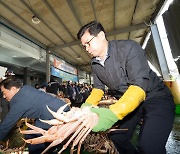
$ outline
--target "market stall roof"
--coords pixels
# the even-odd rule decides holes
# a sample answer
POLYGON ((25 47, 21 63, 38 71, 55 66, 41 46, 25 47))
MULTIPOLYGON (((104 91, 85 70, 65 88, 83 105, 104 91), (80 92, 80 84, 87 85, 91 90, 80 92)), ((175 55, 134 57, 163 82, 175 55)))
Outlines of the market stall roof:
POLYGON ((149 26, 151 22, 153 22, 159 11, 164 3, 164 0, 12 0, 0 0, 0 20, 1 24, 4 24, 20 34, 44 48, 50 50, 54 54, 58 56, 71 64, 76 67, 87 72, 91 72, 90 63, 91 55, 81 49, 80 42, 77 38, 76 35, 79 30, 81 26, 91 21, 96 20, 102 23, 107 33, 108 40, 117 39, 123 39, 121 40, 129 39, 137 41, 141 46, 149 30, 149 26))

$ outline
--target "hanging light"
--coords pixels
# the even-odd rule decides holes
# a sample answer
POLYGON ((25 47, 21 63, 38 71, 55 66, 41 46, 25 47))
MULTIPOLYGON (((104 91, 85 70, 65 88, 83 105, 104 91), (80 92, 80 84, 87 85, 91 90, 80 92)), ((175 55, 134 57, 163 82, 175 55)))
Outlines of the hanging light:
POLYGON ((80 55, 79 57, 78 55, 77 59, 81 59, 80 55))
POLYGON ((32 18, 32 22, 35 24, 39 24, 40 23, 40 19, 36 16, 34 15, 32 18))

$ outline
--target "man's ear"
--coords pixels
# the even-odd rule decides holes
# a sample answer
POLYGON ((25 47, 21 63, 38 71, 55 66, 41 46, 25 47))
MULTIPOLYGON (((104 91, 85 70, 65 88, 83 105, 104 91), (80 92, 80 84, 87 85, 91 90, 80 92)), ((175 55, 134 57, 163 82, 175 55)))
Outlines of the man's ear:
POLYGON ((17 88, 13 86, 13 87, 10 88, 10 90, 16 90, 17 88))
POLYGON ((102 39, 106 39, 105 34, 102 30, 101 32, 98 33, 100 34, 98 34, 102 39))

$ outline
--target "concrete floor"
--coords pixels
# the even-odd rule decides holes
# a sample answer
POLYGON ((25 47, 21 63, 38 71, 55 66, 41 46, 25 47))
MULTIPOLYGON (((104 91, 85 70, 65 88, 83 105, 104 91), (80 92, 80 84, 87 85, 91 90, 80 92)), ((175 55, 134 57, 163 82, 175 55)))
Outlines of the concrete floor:
POLYGON ((171 133, 169 137, 166 145, 167 153, 168 154, 180 154, 180 115, 176 115, 173 128, 171 133))

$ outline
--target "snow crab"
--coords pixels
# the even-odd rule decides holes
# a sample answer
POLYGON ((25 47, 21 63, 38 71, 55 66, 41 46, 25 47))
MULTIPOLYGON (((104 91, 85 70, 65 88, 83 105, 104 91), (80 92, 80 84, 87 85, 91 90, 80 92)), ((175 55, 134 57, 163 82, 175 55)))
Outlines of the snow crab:
POLYGON ((72 107, 70 111, 69 112, 65 112, 63 111, 68 104, 67 104, 62 107, 56 112, 52 111, 47 105, 47 108, 52 115, 53 115, 55 119, 49 120, 40 120, 53 126, 48 130, 44 130, 35 126, 32 125, 27 122, 26 121, 26 125, 32 130, 21 130, 19 131, 23 134, 42 134, 42 136, 36 138, 25 140, 24 138, 25 143, 36 144, 47 142, 53 142, 41 153, 43 154, 47 152, 50 148, 57 145, 61 143, 66 139, 68 138, 67 142, 58 153, 62 153, 67 147, 71 142, 72 144, 71 149, 71 153, 73 153, 74 149, 75 146, 78 145, 78 148, 77 153, 80 153, 81 145, 82 143, 93 128, 98 122, 98 115, 90 111, 90 107, 76 108, 78 107, 72 107))

